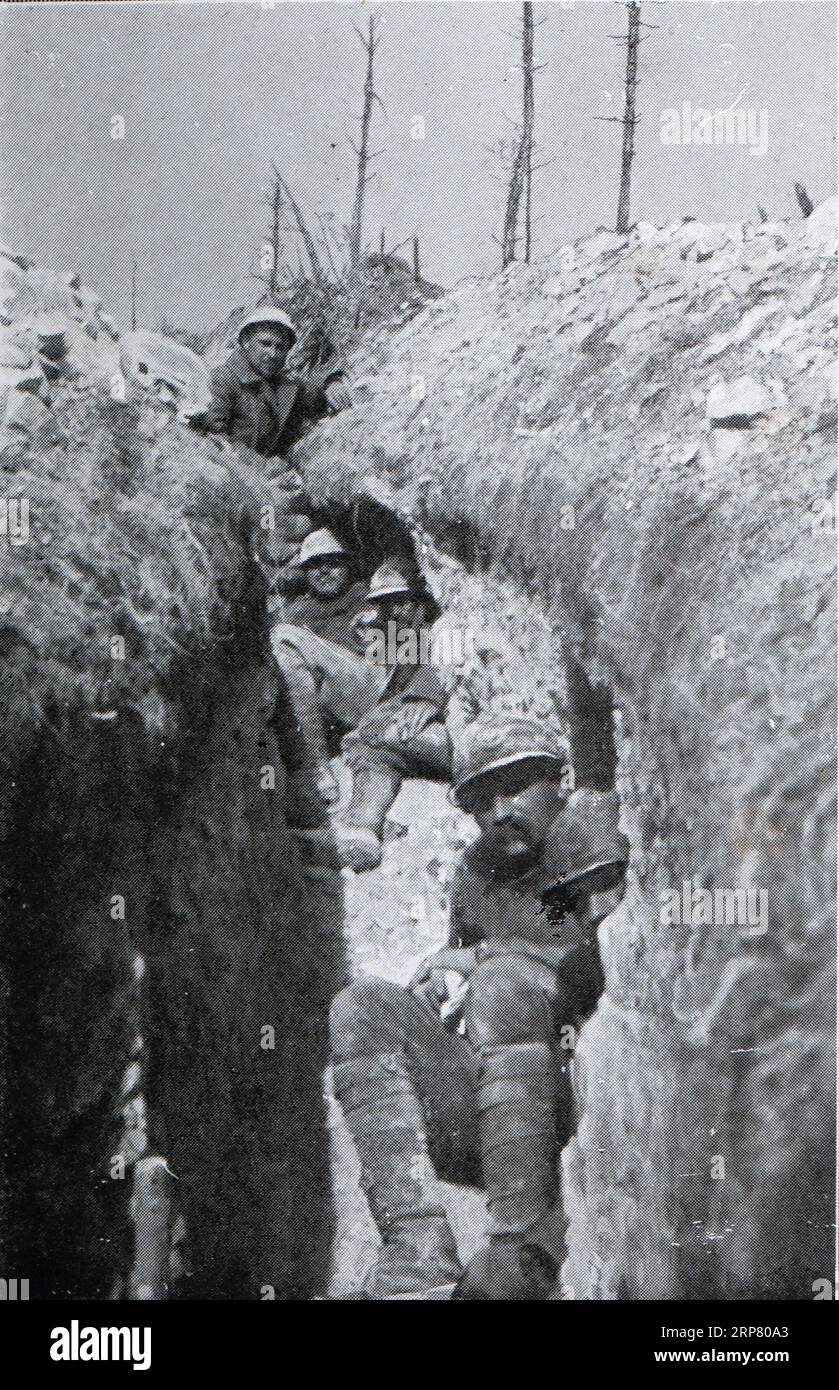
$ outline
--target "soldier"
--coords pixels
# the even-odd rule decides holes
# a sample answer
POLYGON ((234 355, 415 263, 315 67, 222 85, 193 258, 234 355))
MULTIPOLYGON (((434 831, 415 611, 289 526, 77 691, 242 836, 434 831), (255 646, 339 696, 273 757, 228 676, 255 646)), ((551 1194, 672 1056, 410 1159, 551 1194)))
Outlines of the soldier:
POLYGON ((376 978, 360 979, 336 996, 331 1019, 335 1090, 358 1151, 366 1194, 384 1244, 365 1285, 367 1297, 380 1298, 456 1284, 455 1299, 544 1300, 553 1286, 562 1256, 562 1221, 558 1195, 558 1153, 574 1128, 562 1028, 576 1027, 595 1005, 603 983, 595 935, 597 923, 617 902, 629 848, 617 825, 617 796, 581 790, 568 795, 569 771, 564 746, 548 727, 523 719, 497 724, 480 724, 457 762, 453 798, 478 822, 481 837, 466 851, 452 888, 450 943, 422 964, 407 989, 376 978), (439 1177, 485 1187, 489 1218, 488 1239, 463 1273, 446 1216, 428 1183, 429 1160, 439 1177), (463 978, 461 1009, 445 1006, 449 971, 463 978))
POLYGON ((367 641, 361 619, 369 606, 368 583, 354 577, 353 558, 344 545, 325 527, 312 532, 303 542, 295 565, 305 578, 306 592, 285 601, 282 621, 272 627, 271 640, 300 738, 302 760, 324 802, 330 806, 338 800, 338 786, 331 769, 326 726, 344 731, 354 729, 365 714, 380 700, 387 680, 387 671, 366 660, 367 641))
POLYGON ((297 338, 297 329, 284 311, 267 305, 248 314, 238 330, 238 349, 210 375, 211 403, 197 423, 209 432, 222 434, 267 458, 281 458, 296 440, 306 422, 315 420, 331 409, 337 411, 352 405, 344 368, 336 366, 317 377, 293 375, 285 370, 286 359, 297 338))
POLYGON ((451 744, 444 720, 448 696, 435 665, 422 662, 423 646, 416 638, 427 633, 440 610, 419 573, 407 564, 388 559, 374 573, 367 596, 370 612, 367 620, 368 660, 384 677, 378 702, 359 721, 356 729, 342 740, 342 750, 353 776, 352 794, 346 810, 330 827, 343 864, 358 871, 372 869, 381 862, 385 821, 405 777, 451 778, 451 744), (379 648, 373 639, 382 639, 379 648))

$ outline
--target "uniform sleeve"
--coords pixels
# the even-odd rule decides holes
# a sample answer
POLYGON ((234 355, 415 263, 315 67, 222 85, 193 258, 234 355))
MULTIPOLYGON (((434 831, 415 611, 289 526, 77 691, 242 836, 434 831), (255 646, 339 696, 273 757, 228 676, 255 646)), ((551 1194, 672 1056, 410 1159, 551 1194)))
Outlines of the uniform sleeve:
POLYGON ((405 701, 422 701, 434 705, 437 714, 442 717, 447 707, 448 695, 438 672, 432 667, 418 667, 401 693, 401 699, 405 701))
POLYGON ((317 418, 325 413, 327 404, 324 387, 325 383, 321 377, 308 375, 310 376, 295 378, 299 389, 299 393, 296 408, 305 418, 317 418))

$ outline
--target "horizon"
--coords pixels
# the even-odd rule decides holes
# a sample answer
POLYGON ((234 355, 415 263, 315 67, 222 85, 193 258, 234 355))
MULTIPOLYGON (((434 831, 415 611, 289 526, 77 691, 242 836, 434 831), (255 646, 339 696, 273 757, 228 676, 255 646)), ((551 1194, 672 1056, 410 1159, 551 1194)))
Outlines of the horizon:
MULTIPOLYGON (((363 52, 351 28, 371 7, 337 0, 277 4, 135 0, 3 5, 3 241, 41 264, 79 273, 124 328, 129 318, 131 261, 137 257, 139 326, 211 330, 236 307, 256 300, 260 290, 251 273, 269 221, 262 195, 273 157, 307 214, 347 221, 354 190, 353 113, 360 109, 363 52), (124 139, 111 138, 117 116, 124 120, 124 139)), ((835 191, 835 5, 822 0, 646 1, 641 16, 655 26, 641 50, 638 126, 632 188, 632 221, 733 221, 800 216, 793 185, 802 182, 815 206, 835 191), (700 116, 741 108, 766 117, 766 148, 692 141, 688 124, 677 141, 664 140, 665 114, 687 104, 700 116)), ((511 131, 520 98, 516 2, 385 1, 375 83, 385 108, 374 115, 373 148, 382 149, 365 212, 365 246, 376 249, 383 228, 388 250, 418 233, 422 276, 444 288, 498 270, 503 181, 489 148, 511 131), (425 139, 411 139, 411 121, 419 114, 425 121, 425 139)), ((623 8, 606 0, 579 0, 575 5, 537 3, 536 59, 536 138, 541 169, 534 173, 534 258, 538 262, 568 243, 614 225, 620 154, 619 127, 600 118, 621 111, 623 50, 607 36, 624 28, 623 8)))

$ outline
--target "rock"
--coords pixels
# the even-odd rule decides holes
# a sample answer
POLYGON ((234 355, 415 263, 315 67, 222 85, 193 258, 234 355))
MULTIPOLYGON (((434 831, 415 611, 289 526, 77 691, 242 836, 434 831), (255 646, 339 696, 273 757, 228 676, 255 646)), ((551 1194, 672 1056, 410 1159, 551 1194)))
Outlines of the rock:
POLYGON ((0 392, 5 400, 11 390, 36 395, 42 392, 46 394, 47 384, 45 375, 39 363, 30 356, 29 364, 22 362, 20 366, 6 365, 0 367, 0 392))
POLYGON ((35 263, 28 258, 16 253, 4 245, 0 245, 0 255, 12 262, 16 266, 24 271, 30 270, 35 263))
POLYGON ((756 418, 767 415, 775 402, 771 392, 750 376, 743 376, 730 383, 718 383, 711 388, 707 396, 706 412, 709 420, 716 425, 726 424, 730 427, 748 427, 756 418))
POLYGON ((826 256, 836 256, 839 239, 837 231, 837 218, 839 214, 839 199, 835 196, 824 201, 815 208, 806 221, 803 233, 803 239, 808 246, 819 251, 826 256))
MULTIPOLYGON (((728 248, 738 239, 734 227, 727 224, 705 224, 697 222, 683 224, 673 239, 680 246, 682 257, 703 261, 728 248)), ((739 240, 742 241, 742 227, 739 227, 739 240)))
POLYGON ((120 364, 125 376, 156 395, 159 400, 177 405, 183 415, 196 414, 205 409, 210 401, 209 377, 206 366, 198 356, 188 348, 160 334, 151 332, 137 331, 126 335, 121 339, 120 364))
POLYGON ((27 368, 32 364, 34 353, 31 343, 27 341, 26 337, 13 329, 3 328, 0 332, 0 368, 20 370, 27 368))
POLYGON ((51 413, 48 407, 39 397, 28 390, 12 389, 7 393, 3 407, 2 425, 4 429, 15 430, 30 433, 49 420, 51 413))

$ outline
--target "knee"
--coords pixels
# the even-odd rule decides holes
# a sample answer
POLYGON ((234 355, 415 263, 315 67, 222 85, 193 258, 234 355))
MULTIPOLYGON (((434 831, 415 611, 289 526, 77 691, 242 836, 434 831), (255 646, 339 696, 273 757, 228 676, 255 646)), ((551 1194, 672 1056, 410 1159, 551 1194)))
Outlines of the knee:
POLYGON ((389 1024, 389 1017, 404 991, 390 982, 371 977, 357 980, 342 990, 333 1000, 330 1010, 330 1037, 333 1056, 338 1062, 373 1053, 390 1051, 393 1040, 393 1031, 389 1024))
POLYGON ((300 653, 291 645, 275 637, 272 641, 272 649, 277 664, 284 675, 292 678, 302 672, 307 672, 308 668, 300 653))
POLYGON ((529 981, 514 957, 501 956, 485 962, 477 967, 470 977, 466 1013, 467 1034, 474 1046, 495 1046, 537 1041, 551 1042, 553 1034, 550 1004, 543 990, 535 982, 529 981))

